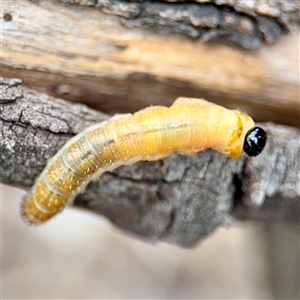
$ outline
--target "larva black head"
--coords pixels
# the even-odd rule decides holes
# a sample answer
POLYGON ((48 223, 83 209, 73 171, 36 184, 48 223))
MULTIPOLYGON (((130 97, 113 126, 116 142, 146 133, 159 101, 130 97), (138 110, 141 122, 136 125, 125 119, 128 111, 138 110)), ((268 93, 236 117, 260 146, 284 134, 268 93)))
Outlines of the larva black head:
POLYGON ((258 127, 254 127, 248 131, 245 137, 243 148, 244 152, 250 156, 256 156, 260 154, 264 148, 267 140, 267 135, 266 133, 262 128, 258 127))

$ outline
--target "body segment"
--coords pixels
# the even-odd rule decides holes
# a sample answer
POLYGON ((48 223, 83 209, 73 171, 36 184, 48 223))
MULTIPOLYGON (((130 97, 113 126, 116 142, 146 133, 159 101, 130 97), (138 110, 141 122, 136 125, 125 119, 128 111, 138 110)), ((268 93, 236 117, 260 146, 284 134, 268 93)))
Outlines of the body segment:
POLYGON ((214 149, 230 157, 239 158, 243 151, 243 146, 246 134, 254 125, 254 121, 247 115, 237 110, 229 110, 201 99, 178 98, 170 108, 159 106, 150 107, 131 115, 118 115, 106 121, 92 126, 68 141, 64 147, 48 162, 47 166, 37 180, 29 195, 24 199, 21 209, 21 213, 25 221, 30 224, 40 224, 51 218, 65 207, 68 203, 72 203, 77 194, 83 191, 87 184, 105 172, 116 168, 121 165, 131 164, 143 160, 157 160, 168 156, 175 152, 186 155, 191 155, 209 148, 214 149))

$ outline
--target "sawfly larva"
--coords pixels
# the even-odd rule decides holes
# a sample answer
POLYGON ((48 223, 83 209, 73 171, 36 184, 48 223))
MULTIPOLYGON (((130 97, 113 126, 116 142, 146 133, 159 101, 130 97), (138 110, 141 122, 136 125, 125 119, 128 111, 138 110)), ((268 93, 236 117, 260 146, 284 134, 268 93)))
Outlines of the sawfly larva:
POLYGON ((152 161, 164 158, 175 152, 185 155, 191 155, 209 148, 214 149, 230 157, 239 159, 244 151, 250 156, 257 156, 263 149, 266 142, 266 134, 264 130, 258 127, 254 127, 254 122, 249 116, 242 112, 235 110, 230 110, 201 99, 185 98, 178 98, 171 107, 155 106, 149 107, 132 114, 118 115, 104 122, 91 126, 68 141, 64 147, 52 158, 48 162, 46 167, 36 181, 29 195, 25 197, 21 206, 21 214, 27 224, 39 224, 45 222, 61 211, 68 204, 72 203, 77 194, 83 191, 89 182, 99 177, 103 173, 114 169, 122 165, 129 165, 144 160, 152 161))

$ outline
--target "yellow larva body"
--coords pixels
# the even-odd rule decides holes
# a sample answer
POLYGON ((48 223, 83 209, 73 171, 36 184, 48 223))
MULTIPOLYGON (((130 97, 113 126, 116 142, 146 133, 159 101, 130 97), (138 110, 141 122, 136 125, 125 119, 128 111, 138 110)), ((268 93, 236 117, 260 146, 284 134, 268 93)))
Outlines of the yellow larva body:
POLYGON ((63 209, 66 205, 72 202, 77 194, 83 191, 87 184, 105 172, 116 168, 121 165, 131 164, 143 160, 157 160, 168 156, 175 152, 186 155, 191 155, 209 148, 214 149, 230 157, 239 158, 243 151, 243 143, 247 131, 254 126, 254 122, 248 115, 236 110, 229 110, 201 99, 183 98, 178 98, 170 108, 159 106, 149 107, 134 114, 118 115, 104 122, 91 126, 73 138, 50 160, 42 173, 38 178, 31 192, 24 200, 21 207, 21 214, 26 223, 33 224, 39 224, 48 220, 63 209))

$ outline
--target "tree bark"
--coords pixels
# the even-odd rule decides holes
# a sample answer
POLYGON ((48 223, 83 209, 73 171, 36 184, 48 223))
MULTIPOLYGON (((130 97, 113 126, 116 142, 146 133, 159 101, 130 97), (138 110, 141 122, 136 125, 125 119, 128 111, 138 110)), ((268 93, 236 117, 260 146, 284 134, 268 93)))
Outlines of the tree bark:
MULTIPOLYGON (((299 129, 270 124, 260 124, 268 131, 268 143, 262 154, 255 158, 244 157, 242 161, 227 158, 219 153, 210 150, 191 157, 174 155, 164 160, 155 162, 142 162, 131 166, 121 167, 115 171, 104 174, 100 179, 91 183, 85 192, 76 198, 74 205, 104 215, 121 228, 152 241, 162 240, 186 247, 192 246, 220 225, 226 225, 236 218, 243 219, 254 219, 299 221, 300 210, 299 206, 300 200, 299 177, 300 133, 299 129)), ((19 79, 1 79, 0 117, 0 166, 1 182, 12 185, 25 188, 31 187, 35 179, 44 167, 48 159, 72 136, 93 123, 105 120, 108 116, 79 104, 74 104, 42 94, 22 86, 19 79)))

